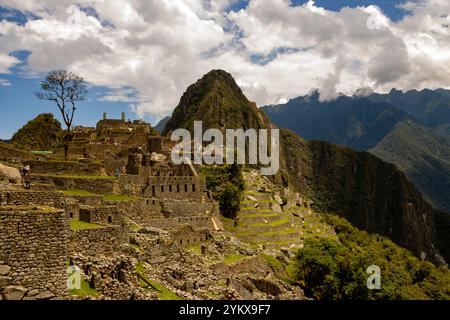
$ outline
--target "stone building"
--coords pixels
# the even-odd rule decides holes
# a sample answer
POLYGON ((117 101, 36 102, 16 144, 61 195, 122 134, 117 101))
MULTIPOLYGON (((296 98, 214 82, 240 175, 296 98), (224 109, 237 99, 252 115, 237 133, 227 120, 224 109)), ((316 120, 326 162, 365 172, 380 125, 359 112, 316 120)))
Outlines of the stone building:
POLYGON ((205 182, 198 174, 194 165, 190 164, 175 165, 165 155, 154 152, 149 146, 147 151, 138 148, 130 149, 125 173, 119 177, 119 187, 122 193, 138 197, 140 199, 135 205, 133 209, 128 211, 132 213, 132 219, 140 223, 165 229, 169 229, 183 224, 187 224, 197 227, 214 228, 213 220, 219 212, 218 205, 212 198, 211 194, 206 188, 205 182))
POLYGON ((131 121, 125 119, 125 114, 123 111, 122 114, 121 119, 108 119, 105 112, 103 115, 103 119, 97 122, 96 129, 97 137, 111 136, 116 135, 126 135, 130 134, 133 130, 139 129, 143 130, 145 134, 150 134, 151 130, 150 124, 147 123, 141 120, 135 120, 131 121))

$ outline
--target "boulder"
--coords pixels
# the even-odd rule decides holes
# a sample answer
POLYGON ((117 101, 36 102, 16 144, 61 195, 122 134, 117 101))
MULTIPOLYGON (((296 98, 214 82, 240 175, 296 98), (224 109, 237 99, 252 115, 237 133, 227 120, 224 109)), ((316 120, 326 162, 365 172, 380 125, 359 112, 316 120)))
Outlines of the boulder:
POLYGON ((9 266, 5 265, 0 265, 0 276, 6 276, 10 274, 11 270, 11 268, 9 266))
POLYGON ((166 161, 167 157, 165 155, 156 153, 157 152, 152 152, 151 155, 151 161, 163 162, 166 161))
POLYGON ((278 203, 274 203, 273 205, 272 203, 271 209, 277 213, 281 213, 283 212, 281 207, 278 203))
POLYGON ((20 171, 16 168, 0 164, 0 180, 13 180, 17 182, 20 182, 21 180, 21 176, 20 171))
POLYGON ((56 296, 52 293, 53 292, 46 290, 48 291, 45 291, 35 296, 34 298, 40 300, 47 300, 52 298, 56 296))
POLYGON ((12 278, 10 277, 4 276, 0 276, 0 288, 5 287, 11 284, 12 280, 12 278))
POLYGON ((8 286, 3 289, 3 293, 2 294, 5 300, 21 300, 25 295, 27 291, 27 289, 23 287, 19 286, 8 286))
POLYGON ((278 204, 283 205, 284 202, 282 198, 278 195, 274 195, 274 199, 278 204))

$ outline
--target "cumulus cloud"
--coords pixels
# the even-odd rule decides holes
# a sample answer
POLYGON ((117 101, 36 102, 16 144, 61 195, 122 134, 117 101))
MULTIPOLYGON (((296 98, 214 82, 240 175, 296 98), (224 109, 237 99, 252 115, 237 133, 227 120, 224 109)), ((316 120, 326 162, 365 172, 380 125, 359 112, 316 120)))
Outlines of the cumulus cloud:
POLYGON ((163 117, 174 108, 186 87, 211 69, 222 68, 232 73, 247 96, 261 105, 276 103, 319 88, 322 100, 332 99, 340 93, 352 94, 359 88, 386 91, 393 87, 403 89, 450 86, 450 4, 445 0, 407 1, 401 6, 410 13, 400 21, 393 22, 375 5, 342 9, 338 12, 327 10, 310 1, 297 7, 287 0, 266 0, 250 1, 246 7, 238 11, 226 10, 238 0, 180 0, 168 1, 146 0, 46 0, 22 1, 0 0, 0 6, 17 9, 34 18, 22 24, 4 20, 0 22, 0 73, 9 73, 11 67, 21 62, 10 53, 19 50, 31 51, 24 67, 28 73, 38 73, 57 68, 65 68, 80 74, 92 84, 110 87, 111 91, 99 99, 106 101, 125 101, 140 118, 147 113, 163 117), (122 88, 133 88, 132 94, 122 88))

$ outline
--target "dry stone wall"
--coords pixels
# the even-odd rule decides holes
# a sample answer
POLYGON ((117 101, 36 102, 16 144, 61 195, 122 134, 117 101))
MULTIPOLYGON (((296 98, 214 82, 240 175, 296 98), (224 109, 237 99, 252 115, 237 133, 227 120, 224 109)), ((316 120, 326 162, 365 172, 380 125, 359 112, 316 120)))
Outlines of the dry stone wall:
POLYGON ((52 183, 61 189, 76 189, 85 190, 94 193, 98 194, 115 193, 118 189, 117 180, 113 178, 99 178, 91 177, 87 178, 81 177, 69 177, 47 176, 41 175, 43 176, 34 176, 34 180, 35 179, 43 183, 52 183))
POLYGON ((123 222, 124 212, 116 206, 99 206, 95 207, 87 206, 82 206, 79 210, 79 220, 92 223, 105 224, 118 224, 123 222))
POLYGON ((25 162, 30 165, 31 171, 33 173, 41 174, 44 173, 48 173, 66 175, 71 175, 75 174, 84 175, 105 175, 105 170, 101 164, 95 163, 84 163, 73 161, 49 161, 33 160, 29 160, 25 162))
POLYGON ((0 291, 4 298, 20 299, 24 297, 35 298, 50 298, 56 296, 67 296, 67 289, 66 262, 68 255, 67 247, 68 243, 69 226, 67 216, 63 210, 31 210, 7 209, 0 209, 0 263, 3 269, 9 269, 7 275, 0 276, 0 291))
POLYGON ((121 225, 115 225, 113 226, 107 226, 91 229, 86 229, 71 231, 69 241, 69 250, 70 254, 79 253, 90 256, 96 256, 100 254, 111 255, 120 249, 120 246, 129 242, 129 233, 128 229, 121 225))
POLYGON ((66 203, 62 192, 54 191, 0 191, 0 205, 21 206, 49 206, 62 209, 66 208, 66 203))

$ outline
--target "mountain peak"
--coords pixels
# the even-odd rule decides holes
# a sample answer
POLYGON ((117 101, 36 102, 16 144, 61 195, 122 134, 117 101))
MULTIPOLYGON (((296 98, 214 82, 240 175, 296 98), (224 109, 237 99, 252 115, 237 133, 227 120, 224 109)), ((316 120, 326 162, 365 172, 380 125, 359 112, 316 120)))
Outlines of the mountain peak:
POLYGON ((389 95, 399 95, 403 94, 403 91, 401 90, 395 89, 397 88, 392 88, 389 93, 389 95))
POLYGON ((162 134, 167 135, 172 131, 178 128, 185 128, 193 131, 193 121, 203 121, 203 129, 214 128, 222 129, 229 128, 241 128, 245 129, 252 128, 269 128, 271 124, 267 117, 258 108, 255 103, 248 100, 243 93, 231 74, 222 70, 212 70, 203 76, 193 84, 186 89, 165 128, 162 134))

